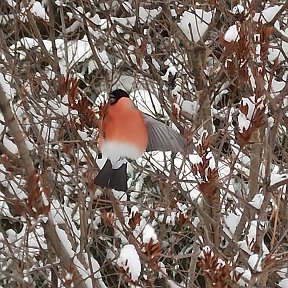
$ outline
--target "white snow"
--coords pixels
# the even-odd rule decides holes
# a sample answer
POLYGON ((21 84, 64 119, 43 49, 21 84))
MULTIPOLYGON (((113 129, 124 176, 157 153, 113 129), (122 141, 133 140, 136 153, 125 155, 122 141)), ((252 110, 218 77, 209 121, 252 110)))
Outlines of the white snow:
POLYGON ((79 131, 77 131, 81 139, 85 141, 88 141, 89 139, 87 132, 78 130, 79 131))
POLYGON ((235 24, 231 26, 230 26, 226 32, 224 36, 224 40, 228 42, 234 42, 239 40, 239 35, 237 26, 235 24))
POLYGON ((67 74, 66 71, 69 67, 72 67, 75 63, 82 62, 88 58, 92 55, 92 51, 91 49, 86 34, 81 40, 73 41, 69 41, 67 46, 68 50, 67 52, 67 50, 63 40, 59 38, 60 46, 58 43, 59 48, 57 50, 58 57, 61 59, 60 62, 61 73, 65 75, 67 74), (67 55, 67 62, 65 61, 66 57, 67 55))
POLYGON ((48 103, 47 103, 50 107, 51 111, 52 111, 57 114, 61 116, 67 116, 69 112, 68 106, 63 104, 60 102, 59 102, 55 99, 48 101, 48 103))
POLYGON ((8 188, 9 192, 17 197, 17 198, 22 200, 27 199, 27 195, 26 194, 20 187, 24 184, 23 181, 22 179, 22 181, 18 178, 14 178, 14 179, 9 181, 8 184, 8 188))
POLYGON ((240 287, 246 287, 248 282, 250 281, 252 275, 250 270, 246 269, 245 269, 242 267, 237 267, 236 266, 235 271, 242 275, 238 281, 237 283, 239 286, 240 287))
MULTIPOLYGON (((86 269, 83 264, 79 261, 77 257, 74 257, 73 260, 73 264, 74 262, 75 266, 82 277, 83 280, 84 278, 85 286, 88 288, 93 288, 92 280, 90 274, 88 269, 87 271, 87 267, 86 269)), ((93 257, 90 258, 93 259, 93 257)))
MULTIPOLYGON (((74 64, 85 61, 85 60, 90 58, 92 54, 92 51, 86 35, 81 39, 77 40, 69 41, 65 44, 63 39, 56 39, 55 43, 57 50, 57 55, 60 60, 60 69, 62 74, 66 75, 67 69, 73 66, 74 64)), ((19 40, 16 45, 11 45, 9 50, 13 51, 17 48, 23 46, 28 50, 34 47, 39 47, 38 43, 34 38, 24 37, 19 40)), ((112 69, 112 65, 105 50, 99 51, 98 49, 94 49, 103 67, 108 70, 112 69)), ((52 44, 50 40, 42 40, 48 52, 52 53, 52 44)), ((26 58, 26 54, 24 51, 22 54, 22 59, 26 58)), ((17 50, 21 52, 23 50, 17 50)))
POLYGON ((184 100, 181 105, 181 108, 182 112, 185 112, 189 114, 190 115, 196 115, 198 111, 200 106, 198 102, 196 101, 192 101, 184 100))
POLYGON ((141 272, 141 265, 139 256, 133 244, 127 244, 122 248, 118 259, 117 260, 117 265, 123 268, 127 273, 130 277, 132 281, 133 281, 137 282, 141 272))
POLYGON ((175 76, 177 72, 177 68, 173 65, 170 65, 166 72, 164 76, 161 76, 162 80, 166 81, 170 80, 169 79, 170 74, 171 76, 175 76))
POLYGON ((242 212, 238 209, 237 209, 233 212, 229 212, 227 216, 224 216, 224 221, 225 225, 223 229, 226 234, 232 239, 241 218, 242 212))
POLYGON ((29 151, 35 150, 33 149, 35 148, 33 143, 30 141, 26 139, 25 142, 26 145, 29 151))
MULTIPOLYGON (((248 129, 250 125, 254 112, 256 105, 255 101, 256 101, 254 96, 251 97, 243 98, 242 97, 241 104, 241 105, 248 108, 247 111, 247 115, 246 115, 240 111, 239 112, 238 118, 239 132, 243 134, 244 128, 247 129, 248 129)), ((257 105, 259 105, 257 109, 259 109, 263 107, 263 105, 261 105, 262 99, 257 99, 257 105)))
POLYGON ((260 209, 264 199, 264 195, 262 194, 256 194, 252 200, 252 201, 249 202, 251 205, 257 209, 260 209))
POLYGON ((151 91, 141 90, 137 90, 132 93, 131 92, 131 97, 138 108, 142 112, 152 116, 157 115, 157 114, 166 116, 167 115, 161 105, 156 95, 154 95, 151 91))
MULTIPOLYGON (((141 24, 148 23, 156 17, 162 10, 162 9, 160 6, 156 9, 148 10, 150 9, 145 9, 144 7, 140 6, 139 9, 139 19, 141 24)), ((134 9, 128 1, 126 1, 122 3, 123 8, 129 13, 135 15, 134 9)), ((125 19, 124 17, 123 19, 125 19)))
POLYGON ((248 262, 249 266, 251 267, 253 271, 257 272, 261 272, 262 270, 262 266, 263 256, 261 256, 258 254, 254 254, 249 257, 248 262))
MULTIPOLYGON (((73 232, 73 234, 78 237, 75 238, 79 239, 80 237, 80 233, 76 226, 75 225, 74 221, 72 220, 73 206, 72 207, 68 207, 68 206, 64 204, 60 204, 57 200, 52 200, 51 203, 50 215, 54 222, 59 225, 67 223, 69 224, 69 226, 73 232)), ((75 220, 77 214, 76 212, 73 219, 75 220)), ((68 198, 65 198, 65 202, 68 202, 68 198)))
POLYGON ((275 166, 271 173, 270 184, 271 185, 273 185, 279 182, 288 178, 288 174, 280 174, 279 168, 276 166, 275 166))
MULTIPOLYGON (((41 130, 41 136, 44 140, 48 142, 53 141, 53 140, 55 136, 55 131, 56 133, 55 129, 53 129, 52 125, 49 125, 41 123, 36 125, 39 130, 40 132, 41 130)), ((54 119, 53 121, 55 121, 54 119)))
POLYGON ((15 242, 17 239, 17 233, 12 229, 8 229, 7 231, 6 229, 7 239, 9 243, 11 243, 15 242))
POLYGON ((146 244, 150 243, 151 240, 152 244, 154 244, 158 242, 157 236, 154 229, 151 225, 147 224, 144 229, 143 232, 143 243, 148 243, 146 244))
POLYGON ((55 229, 58 236, 58 237, 63 245, 63 246, 65 249, 70 258, 73 258, 75 256, 75 252, 73 250, 71 242, 69 240, 67 235, 65 231, 59 228, 58 225, 55 225, 55 229))
POLYGON ((9 139, 8 139, 6 135, 5 135, 3 139, 3 143, 6 148, 12 153, 14 154, 18 154, 18 149, 16 145, 9 139))
POLYGON ((207 254, 211 253, 211 256, 214 256, 214 252, 210 249, 212 248, 208 246, 204 246, 201 251, 199 257, 201 258, 205 258, 205 254, 207 254))
POLYGON ((12 79, 10 75, 6 74, 5 75, 0 72, 0 84, 2 87, 5 93, 8 100, 10 100, 14 98, 15 94, 15 88, 14 90, 10 84, 10 81, 12 81, 12 79))
POLYGON ((117 24, 118 23, 124 26, 129 28, 133 28, 135 25, 136 20, 136 16, 134 16, 130 17, 121 18, 115 17, 111 17, 111 20, 115 23, 117 24))
POLYGON ((170 287, 171 288, 182 288, 186 286, 183 284, 179 284, 169 279, 165 280, 167 281, 170 287))
POLYGON ((140 6, 139 9, 139 13, 140 23, 142 24, 148 22, 148 23, 152 20, 158 15, 161 13, 162 9, 162 7, 160 6, 156 9, 149 10, 144 8, 145 7, 140 6))
POLYGON ((199 41, 207 29, 209 24, 211 23, 212 15, 212 11, 207 12, 201 9, 197 9, 193 10, 191 8, 191 12, 185 11, 182 15, 182 16, 178 25, 184 33, 188 39, 193 41, 195 42, 199 41))
POLYGON ((232 13, 235 14, 240 14, 244 12, 245 10, 245 8, 241 5, 240 4, 236 5, 232 10, 232 13))
POLYGON ((96 25, 102 25, 103 24, 103 20, 105 19, 101 19, 99 15, 97 14, 95 14, 92 18, 88 19, 96 25))
POLYGON ((263 23, 267 23, 271 21, 278 12, 281 9, 282 5, 276 5, 272 7, 269 7, 265 9, 260 13, 255 13, 255 15, 253 19, 256 23, 257 22, 261 21, 263 23))
MULTIPOLYGON (((244 240, 238 242, 240 248, 242 249, 250 255, 252 255, 251 248, 251 243, 254 243, 255 240, 257 235, 257 229, 259 229, 258 221, 256 220, 254 220, 249 223, 246 224, 251 226, 250 227, 248 233, 245 238, 244 240)), ((268 254, 269 254, 269 250, 265 244, 263 240, 262 243, 262 247, 261 247, 264 256, 268 254)), ((265 225, 265 223, 262 223, 262 225, 265 225)))
POLYGON ((288 279, 284 279, 280 281, 278 285, 279 285, 279 287, 283 288, 287 288, 288 286, 288 279))
POLYGON ((157 71, 160 71, 161 67, 159 63, 157 62, 158 61, 153 58, 152 59, 152 63, 157 71))
POLYGON ((131 208, 130 215, 130 217, 133 217, 138 211, 139 213, 139 208, 135 205, 134 204, 131 208))
POLYGON ((112 65, 112 64, 109 59, 107 52, 105 50, 101 51, 96 50, 97 55, 100 60, 103 67, 107 70, 111 70, 113 66, 112 65))
MULTIPOLYGON (((7 230, 6 232, 9 243, 11 243, 11 247, 13 250, 13 257, 23 261, 23 255, 29 255, 29 257, 34 257, 32 256, 39 255, 40 249, 47 249, 47 245, 44 236, 44 231, 41 225, 39 225, 39 222, 32 220, 29 224, 29 228, 28 228, 25 220, 22 221, 23 227, 19 233, 18 233, 12 229, 7 230)), ((1 239, 1 235, 0 233, 0 241, 1 239)), ((0 246, 1 248, 1 243, 0 246)))
POLYGON ((215 268, 216 270, 220 270, 222 268, 226 265, 226 262, 220 258, 218 258, 216 267, 215 268))
POLYGON ((8 5, 14 8, 16 7, 17 3, 16 1, 10 0, 5 0, 8 5))
MULTIPOLYGON (((12 214, 10 213, 10 209, 8 205, 5 200, 6 200, 5 196, 1 191, 0 193, 0 214, 1 216, 13 218, 12 214)), ((0 247, 1 249, 1 245, 0 247)))
POLYGON ((129 13, 131 13, 133 10, 133 8, 131 4, 127 1, 126 1, 122 3, 121 4, 125 10, 129 13))
POLYGON ((57 6, 64 6, 64 8, 67 4, 67 0, 56 0, 55 3, 57 6))
POLYGON ((50 20, 49 19, 47 14, 44 8, 41 4, 40 2, 36 1, 33 5, 31 9, 32 14, 34 14, 34 15, 43 19, 46 21, 50 20))

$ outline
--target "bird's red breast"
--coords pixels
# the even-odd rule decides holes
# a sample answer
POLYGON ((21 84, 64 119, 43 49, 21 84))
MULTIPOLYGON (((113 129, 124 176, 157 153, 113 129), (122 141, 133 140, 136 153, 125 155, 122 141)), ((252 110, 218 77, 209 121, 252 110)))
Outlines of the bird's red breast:
POLYGON ((119 160, 116 158, 127 158, 136 159, 140 157, 147 147, 148 141, 148 134, 146 125, 142 113, 137 109, 129 98, 123 97, 114 104, 108 106, 105 112, 100 129, 100 141, 99 143, 100 149, 104 156, 113 160, 119 160))

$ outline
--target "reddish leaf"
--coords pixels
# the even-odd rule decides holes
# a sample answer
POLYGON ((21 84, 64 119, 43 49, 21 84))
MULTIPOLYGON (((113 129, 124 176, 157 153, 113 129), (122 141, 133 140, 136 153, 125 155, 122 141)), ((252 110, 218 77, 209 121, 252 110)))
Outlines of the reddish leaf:
POLYGON ((140 224, 141 219, 141 215, 138 211, 134 213, 133 213, 132 217, 129 219, 129 223, 128 223, 131 228, 133 229, 137 228, 135 227, 140 224))

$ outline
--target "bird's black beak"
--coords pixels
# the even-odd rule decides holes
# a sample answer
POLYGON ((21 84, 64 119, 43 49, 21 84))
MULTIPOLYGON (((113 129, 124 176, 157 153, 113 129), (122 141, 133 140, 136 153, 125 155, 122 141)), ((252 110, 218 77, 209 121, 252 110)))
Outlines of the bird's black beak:
POLYGON ((115 96, 111 94, 110 93, 109 98, 108 100, 110 104, 114 104, 116 101, 115 97, 113 97, 115 96))
POLYGON ((116 102, 116 99, 115 98, 110 96, 109 99, 109 103, 112 104, 116 102))

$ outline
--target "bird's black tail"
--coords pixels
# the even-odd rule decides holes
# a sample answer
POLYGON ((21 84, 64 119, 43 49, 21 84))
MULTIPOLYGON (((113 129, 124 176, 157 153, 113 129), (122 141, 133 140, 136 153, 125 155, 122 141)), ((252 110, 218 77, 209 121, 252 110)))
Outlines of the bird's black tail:
POLYGON ((118 191, 124 191, 126 192, 128 190, 127 183, 128 178, 127 173, 127 163, 125 163, 120 167, 117 169, 113 169, 112 166, 111 162, 108 158, 104 166, 99 172, 95 179, 95 184, 100 186, 102 188, 109 188, 114 189, 118 191))

